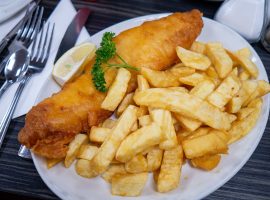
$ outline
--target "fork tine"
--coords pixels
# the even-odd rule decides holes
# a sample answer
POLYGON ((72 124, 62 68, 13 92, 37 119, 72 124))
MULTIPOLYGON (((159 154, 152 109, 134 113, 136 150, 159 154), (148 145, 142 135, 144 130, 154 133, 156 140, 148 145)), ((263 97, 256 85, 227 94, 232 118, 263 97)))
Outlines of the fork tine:
MULTIPOLYGON (((22 23, 22 26, 21 27, 18 31, 15 38, 16 38, 16 40, 20 37, 23 31, 25 26, 28 19, 26 18, 25 17, 22 23)), ((30 11, 30 4, 29 4, 26 11, 25 16, 29 15, 30 11)))
MULTIPOLYGON (((43 23, 40 33, 41 31, 39 38, 38 46, 37 47, 35 54, 34 53, 31 59, 32 61, 33 59, 38 60, 39 59, 41 44, 42 44, 43 32, 44 34, 45 21, 43 21, 43 23)), ((36 43, 38 39, 37 40, 38 36, 36 39, 36 43)))
POLYGON ((39 32, 41 23, 44 10, 44 6, 43 8, 42 6, 38 17, 37 22, 32 35, 31 36, 30 40, 33 40, 36 33, 37 32, 38 33, 39 32))
POLYGON ((18 39, 24 40, 24 39, 29 29, 30 24, 32 19, 33 13, 32 11, 30 14, 29 12, 30 16, 31 17, 29 17, 27 22, 25 26, 21 35, 19 35, 21 36, 15 39, 18 39))
POLYGON ((48 21, 47 28, 45 36, 41 49, 40 59, 42 59, 39 61, 42 61, 44 57, 44 54, 47 42, 49 27, 50 27, 50 23, 48 21))
POLYGON ((44 61, 42 61, 46 63, 49 56, 50 51, 53 38, 54 33, 55 23, 53 23, 52 29, 51 29, 49 42, 46 53, 45 54, 44 61))
POLYGON ((29 29, 25 38, 26 43, 28 43, 30 40, 31 36, 32 32, 33 34, 34 28, 36 25, 37 18, 40 11, 39 12, 40 8, 39 6, 38 6, 34 15, 33 21, 32 19, 31 22, 29 29))

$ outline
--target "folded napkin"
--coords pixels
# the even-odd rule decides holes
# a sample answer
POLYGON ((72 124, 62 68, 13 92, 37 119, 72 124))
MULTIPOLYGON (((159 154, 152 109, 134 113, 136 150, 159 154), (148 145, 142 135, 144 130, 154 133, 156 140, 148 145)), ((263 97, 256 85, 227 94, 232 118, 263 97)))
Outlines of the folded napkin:
MULTIPOLYGON (((55 23, 55 30, 52 45, 51 52, 48 61, 44 70, 39 74, 34 75, 30 80, 26 86, 21 96, 15 111, 13 118, 15 118, 25 114, 34 106, 37 97, 42 87, 46 81, 51 75, 53 67, 53 63, 58 49, 61 41, 65 33, 68 26, 72 20, 76 13, 76 11, 70 0, 61 0, 49 18, 47 22, 55 23)), ((6 112, 13 98, 19 83, 16 83, 10 87, 8 91, 4 94, 0 100, 0 120, 2 120, 4 115, 6 112)), ((77 44, 90 40, 90 36, 85 28, 83 28, 77 41, 77 44)))

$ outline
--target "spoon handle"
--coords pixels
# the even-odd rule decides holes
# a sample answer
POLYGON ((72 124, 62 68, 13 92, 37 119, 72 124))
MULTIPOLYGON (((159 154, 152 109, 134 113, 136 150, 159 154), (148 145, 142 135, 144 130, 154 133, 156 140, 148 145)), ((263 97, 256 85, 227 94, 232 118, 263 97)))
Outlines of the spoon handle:
POLYGON ((6 80, 0 89, 0 98, 1 98, 5 91, 9 88, 12 83, 6 80))
POLYGON ((8 128, 14 112, 20 97, 24 88, 24 87, 28 81, 31 77, 30 73, 29 75, 26 75, 20 83, 17 89, 14 97, 8 110, 4 116, 0 124, 0 148, 1 148, 4 138, 8 128))

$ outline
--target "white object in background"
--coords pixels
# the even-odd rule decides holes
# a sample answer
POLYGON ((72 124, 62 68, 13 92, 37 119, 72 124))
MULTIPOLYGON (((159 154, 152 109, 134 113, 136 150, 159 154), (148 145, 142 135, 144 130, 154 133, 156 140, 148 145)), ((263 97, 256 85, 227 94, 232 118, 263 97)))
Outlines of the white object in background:
POLYGON ((226 0, 221 6, 217 12, 214 18, 217 21, 230 27, 236 31, 244 37, 250 42, 257 42, 260 38, 263 27, 265 10, 265 0, 226 0))
POLYGON ((13 1, 7 0, 2 0, 0 3, 0 23, 8 19, 17 13, 30 3, 33 0, 11 0, 13 1))

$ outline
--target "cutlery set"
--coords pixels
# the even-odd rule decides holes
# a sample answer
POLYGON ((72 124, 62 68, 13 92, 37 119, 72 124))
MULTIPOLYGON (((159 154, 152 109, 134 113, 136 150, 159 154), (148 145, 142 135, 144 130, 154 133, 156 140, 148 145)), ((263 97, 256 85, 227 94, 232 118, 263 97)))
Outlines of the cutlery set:
MULTIPOLYGON (((0 43, 0 53, 9 44, 8 48, 9 55, 4 59, 0 65, 0 72, 4 70, 5 79, 6 79, 0 90, 0 100, 5 91, 14 83, 19 82, 19 85, 8 109, 0 123, 0 149, 17 104, 24 88, 28 81, 34 74, 41 73, 47 63, 50 53, 54 32, 55 24, 42 22, 42 17, 44 12, 44 8, 38 5, 40 0, 37 1, 35 1, 35 5, 29 3, 25 16, 0 43)), ((90 13, 90 10, 86 8, 82 8, 77 13, 67 29, 61 42, 56 56, 55 61, 63 55, 66 51, 74 46, 76 42, 81 30, 85 23, 90 13)), ((23 158, 31 159, 31 152, 24 146, 22 144, 17 154, 23 158)))

